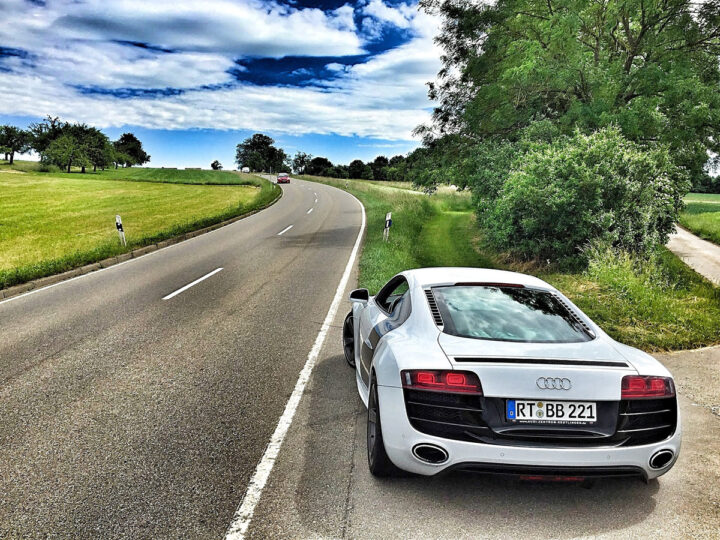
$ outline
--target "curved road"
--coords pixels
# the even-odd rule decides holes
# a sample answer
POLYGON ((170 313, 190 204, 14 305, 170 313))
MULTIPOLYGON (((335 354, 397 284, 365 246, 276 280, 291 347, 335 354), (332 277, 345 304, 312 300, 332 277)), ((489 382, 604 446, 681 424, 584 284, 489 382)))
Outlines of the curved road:
POLYGON ((294 180, 284 188, 284 197, 269 209, 212 232, 122 264, 0 303, 0 537, 220 537, 224 534, 291 393, 334 296, 361 226, 361 206, 348 194, 327 186, 294 180))

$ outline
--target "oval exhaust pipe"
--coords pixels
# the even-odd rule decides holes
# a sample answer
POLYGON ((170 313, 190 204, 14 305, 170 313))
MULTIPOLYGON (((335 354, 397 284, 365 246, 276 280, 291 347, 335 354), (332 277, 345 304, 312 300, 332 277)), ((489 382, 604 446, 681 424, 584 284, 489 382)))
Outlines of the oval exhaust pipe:
POLYGON ((441 464, 447 461, 449 457, 448 452, 440 446, 428 443, 421 443, 413 447, 412 452, 415 457, 421 461, 431 464, 441 464))
POLYGON ((674 452, 670 450, 662 450, 655 453, 649 460, 649 464, 652 469, 660 469, 668 465, 672 460, 674 456, 674 452))

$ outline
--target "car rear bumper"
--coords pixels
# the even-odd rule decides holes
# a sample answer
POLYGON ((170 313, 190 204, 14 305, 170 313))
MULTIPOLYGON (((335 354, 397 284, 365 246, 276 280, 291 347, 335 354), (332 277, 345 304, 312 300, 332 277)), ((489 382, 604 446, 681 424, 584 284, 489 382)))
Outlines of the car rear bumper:
POLYGON ((680 418, 673 436, 656 443, 638 446, 572 447, 535 447, 514 445, 510 446, 447 439, 419 432, 410 423, 406 410, 403 388, 379 386, 378 390, 385 448, 392 462, 401 469, 423 475, 434 475, 450 469, 470 469, 481 472, 528 475, 542 474, 542 470, 551 475, 586 476, 641 476, 648 480, 668 472, 678 458, 681 445, 680 418), (447 460, 437 465, 422 461, 413 454, 413 448, 420 444, 431 444, 447 452, 447 460), (674 453, 672 460, 662 468, 654 469, 649 464, 650 458, 660 450, 669 450, 674 453))

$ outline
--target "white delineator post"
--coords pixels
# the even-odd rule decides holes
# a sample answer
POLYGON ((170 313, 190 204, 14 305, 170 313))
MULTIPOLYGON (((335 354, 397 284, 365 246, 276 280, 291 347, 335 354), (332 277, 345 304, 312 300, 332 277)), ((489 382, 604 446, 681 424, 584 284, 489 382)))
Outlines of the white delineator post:
POLYGON ((386 213, 385 224, 383 235, 383 239, 387 242, 389 238, 389 231, 392 224, 391 212, 386 213))
POLYGON ((122 242, 123 246, 127 245, 121 217, 120 215, 116 215, 116 228, 118 232, 121 243, 122 242))

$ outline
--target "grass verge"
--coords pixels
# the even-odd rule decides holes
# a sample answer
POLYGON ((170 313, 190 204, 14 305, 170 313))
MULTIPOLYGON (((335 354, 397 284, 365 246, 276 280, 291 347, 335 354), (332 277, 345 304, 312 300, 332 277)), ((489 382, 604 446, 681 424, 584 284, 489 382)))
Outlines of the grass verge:
POLYGON ((686 207, 680 218, 680 223, 695 234, 707 240, 720 244, 720 194, 701 194, 691 193, 685 199, 686 207))
POLYGON ((0 170, 0 289, 75 268, 227 220, 268 205, 280 195, 280 188, 264 180, 255 177, 250 185, 190 185, 187 176, 183 182, 127 181, 75 174, 63 175, 34 173, 18 174, 0 170), (128 246, 120 245, 114 226, 115 214, 122 215, 128 246))
POLYGON ((305 177, 309 179, 344 189, 362 201, 366 208, 368 225, 365 242, 359 264, 359 285, 375 293, 391 277, 400 271, 412 268, 432 266, 467 266, 499 268, 534 274, 552 284, 568 296, 609 334, 621 342, 647 350, 654 351, 693 348, 720 343, 720 290, 689 268, 670 252, 663 249, 648 261, 639 261, 625 255, 608 252, 592 253, 593 262, 587 271, 574 273, 516 263, 484 246, 480 234, 474 225, 470 196, 466 193, 443 192, 430 196, 420 196, 403 188, 394 190, 392 182, 379 186, 363 181, 305 177), (389 243, 382 240, 385 212, 393 212, 393 223, 389 243))

